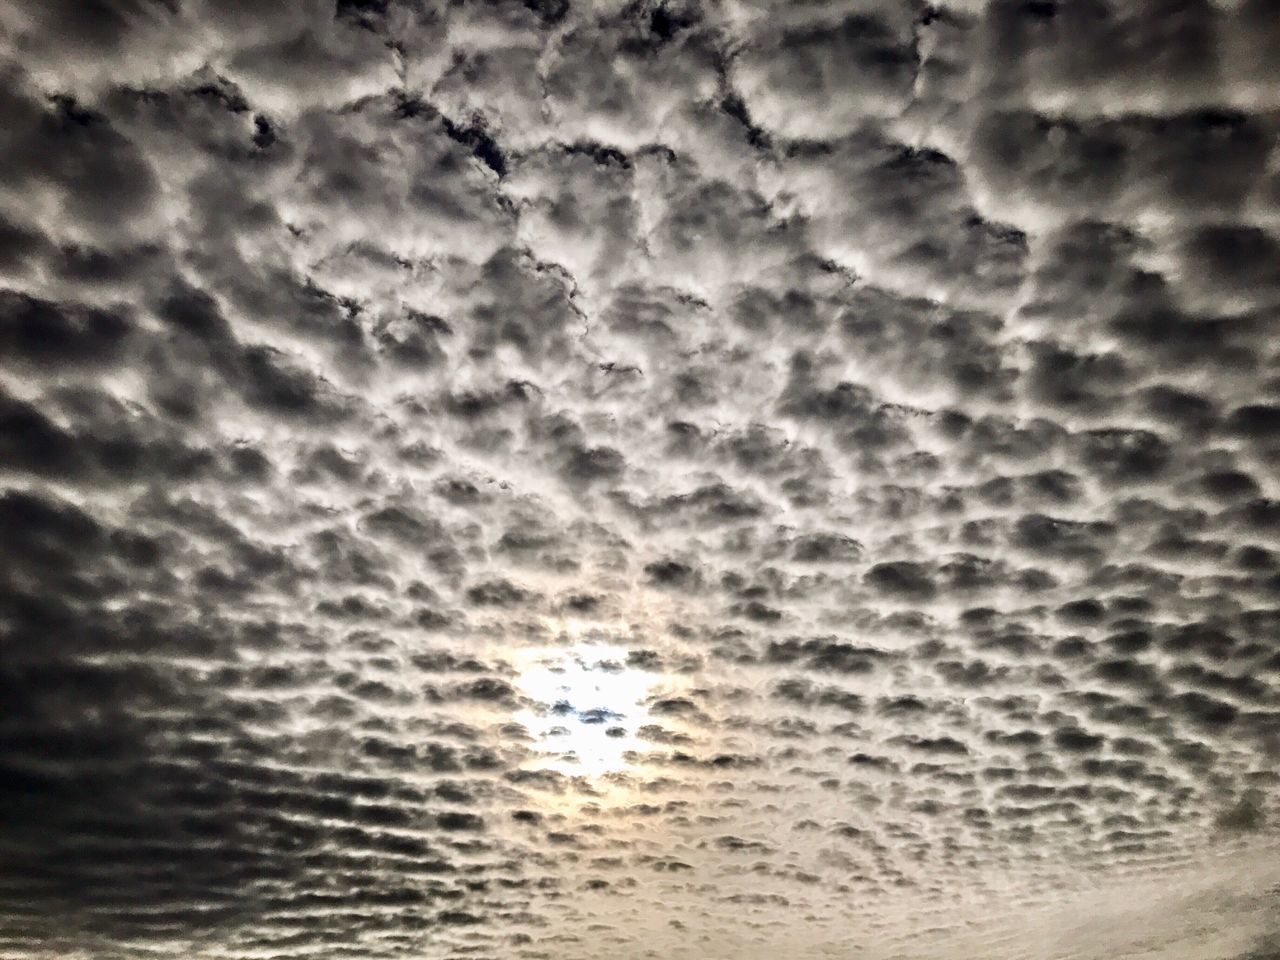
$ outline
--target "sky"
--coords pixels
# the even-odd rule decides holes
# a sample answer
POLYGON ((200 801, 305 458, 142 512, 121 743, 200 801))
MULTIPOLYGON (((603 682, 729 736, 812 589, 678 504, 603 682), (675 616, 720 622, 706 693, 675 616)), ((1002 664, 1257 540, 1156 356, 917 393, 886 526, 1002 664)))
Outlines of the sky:
POLYGON ((1280 23, 1272 0, 284 0, 11 0, 0 5, 0 956, 17 960, 776 960, 1275 960, 1280 954, 1280 23))

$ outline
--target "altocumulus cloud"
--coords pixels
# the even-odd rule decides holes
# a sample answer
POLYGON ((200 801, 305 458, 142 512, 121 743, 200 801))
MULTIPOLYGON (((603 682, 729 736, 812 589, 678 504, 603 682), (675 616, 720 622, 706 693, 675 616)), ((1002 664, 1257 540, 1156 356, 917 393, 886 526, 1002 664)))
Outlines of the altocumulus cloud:
POLYGON ((96 0, 16 0, 0 9, 0 954, 23 957, 710 957, 1272 957, 1276 940, 1274 849, 1280 769, 1280 20, 1270 0, 596 0, 96 0))

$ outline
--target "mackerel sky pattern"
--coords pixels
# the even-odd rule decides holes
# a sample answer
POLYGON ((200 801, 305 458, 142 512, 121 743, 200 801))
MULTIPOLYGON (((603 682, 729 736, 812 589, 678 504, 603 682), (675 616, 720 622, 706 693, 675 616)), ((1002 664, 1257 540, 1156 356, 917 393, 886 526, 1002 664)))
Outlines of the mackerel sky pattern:
POLYGON ((600 960, 1275 960, 1280 946, 1280 12, 1272 0, 522 0, 10 0, 0 6, 0 956, 82 960, 600 960))

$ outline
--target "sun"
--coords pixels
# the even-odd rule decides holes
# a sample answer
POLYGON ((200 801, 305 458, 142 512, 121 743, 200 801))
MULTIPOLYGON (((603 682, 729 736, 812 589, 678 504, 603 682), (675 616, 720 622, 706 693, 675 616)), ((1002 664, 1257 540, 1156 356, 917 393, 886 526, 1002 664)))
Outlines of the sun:
POLYGON ((626 768, 627 754, 643 747, 635 735, 638 728, 650 721, 645 704, 657 682, 655 674, 626 665, 627 649, 610 644, 579 643, 569 648, 541 648, 524 652, 515 682, 520 692, 530 703, 517 718, 536 740, 540 766, 572 776, 594 777, 626 768))

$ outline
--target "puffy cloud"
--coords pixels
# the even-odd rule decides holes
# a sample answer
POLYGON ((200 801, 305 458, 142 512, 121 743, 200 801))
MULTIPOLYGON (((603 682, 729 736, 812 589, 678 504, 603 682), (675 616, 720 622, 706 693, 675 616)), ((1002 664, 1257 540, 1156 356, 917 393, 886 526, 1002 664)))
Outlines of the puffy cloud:
POLYGON ((599 950, 845 956, 852 928, 866 957, 1116 955, 1261 957, 1266 952, 1280 731, 1280 545, 1277 214, 1274 18, 1264 2, 763 2, 505 0, 481 3, 106 0, 7 4, 0 122, 0 799, 0 953, 21 957, 128 953, 597 956, 599 950), (1129 894, 1159 882, 1161 907, 1129 894))

